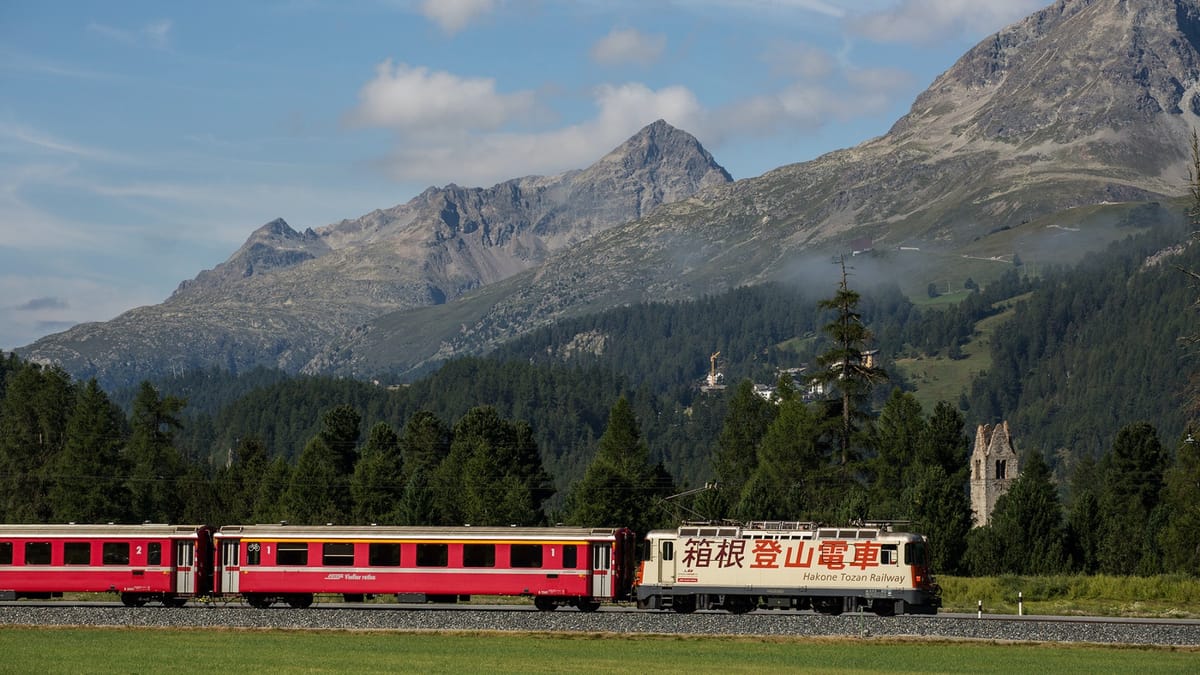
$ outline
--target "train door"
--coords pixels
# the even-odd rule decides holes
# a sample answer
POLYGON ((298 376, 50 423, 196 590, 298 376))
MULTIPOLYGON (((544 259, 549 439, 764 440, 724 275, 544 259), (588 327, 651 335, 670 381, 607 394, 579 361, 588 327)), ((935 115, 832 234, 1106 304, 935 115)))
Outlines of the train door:
POLYGON ((657 539, 658 552, 658 574, 659 584, 666 585, 674 585, 676 578, 676 566, 674 546, 675 539, 657 539))
POLYGON ((194 568, 195 544, 192 540, 175 540, 175 557, 174 555, 176 581, 175 594, 196 593, 194 568))
POLYGON ((592 561, 592 597, 597 598, 610 598, 613 594, 611 568, 612 564, 612 552, 611 545, 607 542, 594 542, 590 544, 592 561))
POLYGON ((240 561, 240 540, 222 540, 220 546, 220 588, 222 593, 236 594, 240 592, 239 585, 240 561))

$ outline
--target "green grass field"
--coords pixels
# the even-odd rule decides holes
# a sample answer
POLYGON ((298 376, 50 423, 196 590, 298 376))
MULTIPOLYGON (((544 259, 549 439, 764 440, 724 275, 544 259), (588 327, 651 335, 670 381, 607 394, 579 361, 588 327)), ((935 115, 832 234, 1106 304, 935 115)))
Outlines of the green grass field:
POLYGON ((881 640, 639 636, 617 635, 373 632, 257 630, 36 629, 4 627, 0 629, 0 672, 25 673, 219 673, 472 673, 545 672, 691 673, 808 672, 833 673, 1006 673, 1037 670, 1051 673, 1196 672, 1200 651, 1189 649, 1035 645, 1031 644, 881 640))

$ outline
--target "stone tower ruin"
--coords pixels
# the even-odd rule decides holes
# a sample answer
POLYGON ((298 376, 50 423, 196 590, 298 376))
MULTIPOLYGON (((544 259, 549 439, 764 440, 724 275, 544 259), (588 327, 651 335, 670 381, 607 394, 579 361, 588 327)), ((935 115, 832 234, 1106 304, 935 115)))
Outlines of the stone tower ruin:
POLYGON ((975 444, 970 460, 970 495, 975 527, 988 525, 997 499, 1007 491, 1020 472, 1019 459, 1013 445, 1007 420, 995 425, 980 425, 977 429, 975 444))

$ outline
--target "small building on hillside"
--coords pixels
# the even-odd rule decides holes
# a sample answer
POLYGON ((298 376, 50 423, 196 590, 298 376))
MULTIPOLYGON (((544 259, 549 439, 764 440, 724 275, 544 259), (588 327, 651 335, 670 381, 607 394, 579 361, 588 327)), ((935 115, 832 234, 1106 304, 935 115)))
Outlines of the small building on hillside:
POLYGON ((1019 458, 1013 445, 1007 420, 994 425, 978 425, 973 453, 970 458, 970 494, 974 525, 979 528, 990 523, 993 509, 998 498, 1006 493, 1020 472, 1019 458))

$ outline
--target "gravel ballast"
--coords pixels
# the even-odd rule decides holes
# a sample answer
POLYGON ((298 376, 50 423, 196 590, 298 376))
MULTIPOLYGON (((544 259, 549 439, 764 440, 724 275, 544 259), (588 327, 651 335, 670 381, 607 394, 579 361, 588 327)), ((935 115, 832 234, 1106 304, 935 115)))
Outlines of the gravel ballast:
POLYGON ((814 614, 758 612, 738 616, 717 612, 699 612, 688 615, 662 612, 604 611, 589 613, 567 610, 546 613, 521 609, 409 609, 394 607, 355 609, 331 606, 299 610, 283 608, 255 609, 239 606, 189 606, 184 608, 26 605, 15 603, 0 605, 0 625, 53 626, 111 626, 161 628, 227 628, 331 630, 401 630, 570 632, 805 637, 847 637, 863 639, 890 637, 1179 646, 1200 646, 1200 621, 1102 620, 1098 621, 1064 620, 1052 617, 997 618, 933 617, 879 617, 867 613, 833 617, 814 614))

